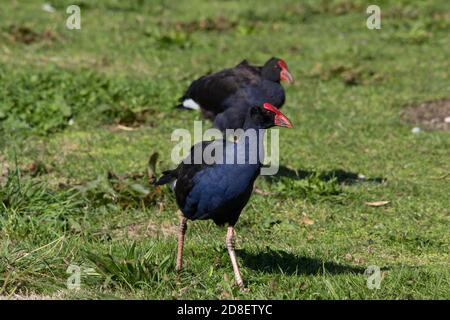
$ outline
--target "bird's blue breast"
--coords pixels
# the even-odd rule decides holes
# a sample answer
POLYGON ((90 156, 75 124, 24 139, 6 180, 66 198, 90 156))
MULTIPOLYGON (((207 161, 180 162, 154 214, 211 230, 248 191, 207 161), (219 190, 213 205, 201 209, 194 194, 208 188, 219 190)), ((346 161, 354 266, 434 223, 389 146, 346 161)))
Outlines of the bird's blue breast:
MULTIPOLYGON (((228 206, 231 208, 234 204, 236 199, 249 192, 253 187, 253 183, 259 172, 261 166, 259 160, 255 163, 250 162, 251 156, 246 156, 243 164, 231 163, 214 164, 206 167, 194 175, 193 179, 194 185, 187 197, 182 211, 188 217, 192 219, 201 219, 214 218, 214 213, 220 208, 228 206)), ((227 158, 225 153, 233 151, 236 156, 240 152, 239 148, 249 147, 243 143, 237 144, 231 143, 225 149, 224 161, 227 158)), ((237 160, 237 156, 233 158, 237 160)))
POLYGON ((253 186, 253 182, 259 172, 260 167, 257 165, 247 165, 249 164, 235 165, 222 164, 209 167, 197 173, 194 177, 194 186, 188 196, 184 208, 181 210, 189 217, 197 219, 203 219, 210 218, 214 211, 229 204, 246 192, 249 188, 253 186))

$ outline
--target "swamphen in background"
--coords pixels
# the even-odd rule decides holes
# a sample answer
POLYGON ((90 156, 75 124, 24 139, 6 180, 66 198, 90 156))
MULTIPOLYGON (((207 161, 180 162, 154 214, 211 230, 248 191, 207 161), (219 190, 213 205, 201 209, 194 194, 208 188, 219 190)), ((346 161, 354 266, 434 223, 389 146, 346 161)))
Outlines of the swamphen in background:
POLYGON ((291 122, 277 108, 267 102, 262 105, 248 108, 243 127, 243 134, 238 142, 232 142, 224 138, 213 141, 204 141, 193 146, 189 155, 173 170, 163 172, 163 176, 155 183, 159 185, 173 183, 176 200, 182 214, 180 221, 178 240, 177 271, 181 271, 183 246, 187 224, 187 220, 211 219, 218 225, 228 224, 226 239, 226 244, 231 260, 237 284, 243 289, 244 285, 237 262, 234 247, 234 227, 253 190, 254 181, 260 173, 264 154, 263 139, 265 129, 275 126, 291 128, 291 122))
POLYGON ((263 67, 257 66, 252 66, 245 60, 240 63, 235 67, 223 70, 213 74, 203 76, 192 82, 186 92, 180 99, 181 104, 176 107, 180 108, 189 109, 200 109, 205 117, 213 121, 215 127, 222 131, 226 129, 235 129, 242 128, 245 117, 249 108, 267 102, 279 108, 281 108, 285 101, 285 93, 280 81, 284 80, 290 83, 294 81, 293 77, 289 71, 287 65, 284 60, 273 57, 266 62, 263 67))

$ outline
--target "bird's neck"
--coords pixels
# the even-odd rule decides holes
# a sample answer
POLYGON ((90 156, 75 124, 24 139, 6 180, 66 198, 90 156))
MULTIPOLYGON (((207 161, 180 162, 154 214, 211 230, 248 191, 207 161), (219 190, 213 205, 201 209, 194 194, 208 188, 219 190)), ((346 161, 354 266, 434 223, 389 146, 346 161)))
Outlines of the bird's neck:
POLYGON ((265 129, 256 129, 251 127, 243 130, 238 136, 238 140, 237 145, 238 155, 245 158, 245 163, 258 165, 261 166, 264 160, 264 152, 265 154, 264 145, 265 129))
POLYGON ((278 84, 280 80, 275 77, 271 72, 272 72, 271 70, 264 68, 263 69, 261 73, 261 77, 266 80, 273 82, 278 82, 278 84))

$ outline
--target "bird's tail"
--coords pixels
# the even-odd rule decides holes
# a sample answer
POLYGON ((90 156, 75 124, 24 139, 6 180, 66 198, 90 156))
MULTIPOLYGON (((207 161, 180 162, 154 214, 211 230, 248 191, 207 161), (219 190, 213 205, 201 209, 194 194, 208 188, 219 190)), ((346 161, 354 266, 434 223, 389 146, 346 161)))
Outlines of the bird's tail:
POLYGON ((177 178, 177 174, 176 170, 166 170, 168 171, 164 171, 162 176, 155 182, 155 185, 162 185, 170 183, 173 183, 177 178))
POLYGON ((183 97, 179 100, 180 103, 174 107, 177 109, 190 110, 199 110, 200 108, 199 104, 192 99, 191 98, 183 97))

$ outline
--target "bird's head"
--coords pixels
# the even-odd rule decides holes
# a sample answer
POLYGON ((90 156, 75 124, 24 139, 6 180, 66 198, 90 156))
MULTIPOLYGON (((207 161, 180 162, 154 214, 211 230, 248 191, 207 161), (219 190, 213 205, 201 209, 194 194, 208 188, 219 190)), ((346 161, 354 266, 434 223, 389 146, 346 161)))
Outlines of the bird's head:
POLYGON ((266 62, 262 69, 262 76, 267 79, 275 82, 286 81, 291 84, 294 83, 294 79, 292 75, 289 71, 287 65, 285 61, 281 59, 273 57, 266 62))
POLYGON ((276 107, 269 103, 265 103, 261 106, 255 106, 250 109, 249 119, 252 126, 261 129, 267 129, 276 126, 288 128, 292 128, 293 126, 288 118, 276 107))

